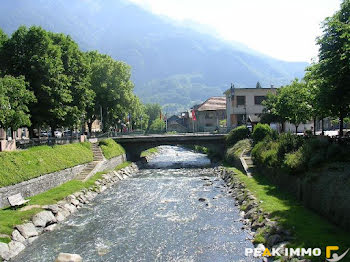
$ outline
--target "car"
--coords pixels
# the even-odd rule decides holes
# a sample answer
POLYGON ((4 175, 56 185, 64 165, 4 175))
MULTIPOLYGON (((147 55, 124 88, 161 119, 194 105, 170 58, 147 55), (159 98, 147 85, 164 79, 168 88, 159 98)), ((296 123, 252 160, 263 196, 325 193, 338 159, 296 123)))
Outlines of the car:
POLYGON ((56 131, 58 130, 54 131, 54 136, 57 138, 62 138, 62 132, 60 131, 56 131))

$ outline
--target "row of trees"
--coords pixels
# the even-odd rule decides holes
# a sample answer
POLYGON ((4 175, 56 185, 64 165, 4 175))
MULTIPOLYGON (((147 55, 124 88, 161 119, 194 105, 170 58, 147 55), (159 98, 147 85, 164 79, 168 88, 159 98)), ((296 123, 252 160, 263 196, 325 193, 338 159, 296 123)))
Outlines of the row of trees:
POLYGON ((312 119, 315 121, 327 117, 335 117, 339 119, 340 130, 338 134, 343 135, 344 119, 349 118, 350 106, 350 0, 344 0, 341 5, 341 9, 323 22, 323 35, 316 40, 319 46, 319 54, 318 61, 313 63, 307 70, 304 79, 300 81, 296 79, 289 85, 278 89, 276 95, 269 95, 265 103, 266 109, 263 117, 265 122, 271 122, 273 121, 282 123, 288 121, 296 126, 296 131, 300 124, 312 119))
POLYGON ((67 35, 49 32, 39 27, 34 26, 29 28, 21 26, 9 38, 0 28, 0 127, 16 129, 23 126, 28 126, 33 136, 33 128, 50 127, 52 132, 56 129, 62 127, 72 128, 88 124, 90 133, 93 121, 98 119, 103 121, 103 131, 107 131, 121 123, 130 121, 133 128, 147 127, 150 120, 155 119, 154 114, 159 114, 160 107, 152 105, 145 106, 140 101, 138 97, 133 94, 133 84, 130 78, 132 69, 127 64, 113 59, 109 56, 101 54, 95 51, 89 52, 83 52, 75 42, 67 35), (157 112, 152 114, 153 106, 157 112))

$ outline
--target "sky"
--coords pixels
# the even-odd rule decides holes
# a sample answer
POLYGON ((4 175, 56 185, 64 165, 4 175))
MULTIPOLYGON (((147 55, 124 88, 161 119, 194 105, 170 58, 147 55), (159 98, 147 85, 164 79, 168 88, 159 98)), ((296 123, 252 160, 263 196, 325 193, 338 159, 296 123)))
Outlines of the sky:
POLYGON ((228 41, 237 41, 261 53, 286 61, 303 61, 310 62, 313 58, 317 57, 318 49, 315 38, 323 33, 320 27, 322 21, 339 9, 341 0, 129 0, 147 9, 156 14, 166 16, 185 24, 201 24, 218 37, 228 41))

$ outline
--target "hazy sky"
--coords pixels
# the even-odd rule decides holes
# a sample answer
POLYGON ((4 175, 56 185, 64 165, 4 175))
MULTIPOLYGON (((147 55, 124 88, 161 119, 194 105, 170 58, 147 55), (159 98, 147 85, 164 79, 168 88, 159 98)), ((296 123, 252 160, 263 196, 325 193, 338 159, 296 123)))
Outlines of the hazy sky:
POLYGON ((221 37, 227 40, 231 40, 240 42, 253 49, 273 57, 289 61, 305 61, 310 62, 312 58, 317 56, 318 47, 315 43, 315 38, 321 34, 320 24, 326 16, 330 16, 340 7, 341 0, 129 0, 150 9, 153 13, 164 15, 183 22, 193 22, 202 24, 211 28, 221 37))

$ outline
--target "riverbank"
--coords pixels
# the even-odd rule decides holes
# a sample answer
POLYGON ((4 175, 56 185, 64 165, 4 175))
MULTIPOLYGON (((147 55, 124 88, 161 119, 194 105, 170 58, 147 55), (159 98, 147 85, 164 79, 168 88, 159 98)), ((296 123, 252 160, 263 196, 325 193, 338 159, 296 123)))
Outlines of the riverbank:
POLYGON ((66 219, 70 214, 74 213, 84 205, 89 203, 99 194, 119 181, 124 179, 130 176, 138 170, 136 165, 129 162, 125 162, 117 167, 113 170, 97 173, 86 182, 76 181, 70 181, 60 186, 31 198, 31 205, 17 210, 9 209, 0 210, 0 233, 8 235, 12 235, 2 239, 3 241, 0 245, 0 257, 6 261, 16 256, 35 240, 40 234, 54 230, 58 223, 66 219))
MULTIPOLYGON (((253 230, 254 240, 255 245, 264 244, 260 248, 268 247, 315 248, 321 248, 323 257, 312 257, 312 261, 324 261, 325 247, 331 245, 336 245, 340 247, 340 252, 344 252, 350 245, 349 234, 329 222, 312 211, 306 208, 290 194, 281 190, 264 176, 257 174, 250 178, 234 167, 226 166, 224 170, 228 171, 222 176, 232 190, 232 194, 235 198, 242 212, 243 220, 247 227, 253 230)), ((304 259, 302 256, 298 259, 304 259)))

